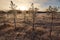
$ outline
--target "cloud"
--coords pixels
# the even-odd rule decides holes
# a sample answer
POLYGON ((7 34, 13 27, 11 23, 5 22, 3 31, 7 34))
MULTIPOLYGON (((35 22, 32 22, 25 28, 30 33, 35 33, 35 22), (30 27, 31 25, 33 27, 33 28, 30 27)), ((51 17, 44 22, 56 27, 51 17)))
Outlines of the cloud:
POLYGON ((29 3, 33 2, 33 0, 16 0, 22 3, 29 3))
POLYGON ((35 3, 41 3, 39 4, 44 3, 49 3, 47 2, 51 3, 52 1, 52 3, 60 1, 58 0, 34 0, 35 3))
POLYGON ((41 3, 48 2, 48 0, 34 0, 35 3, 41 3))
MULTIPOLYGON (((31 7, 31 3, 34 3, 34 6, 40 9, 46 8, 47 6, 52 5, 56 5, 54 6, 59 5, 60 5, 60 0, 12 0, 17 6, 25 5, 26 6, 31 7)), ((0 0, 0 9, 5 9, 9 8, 10 4, 10 2, 11 0, 0 0)))

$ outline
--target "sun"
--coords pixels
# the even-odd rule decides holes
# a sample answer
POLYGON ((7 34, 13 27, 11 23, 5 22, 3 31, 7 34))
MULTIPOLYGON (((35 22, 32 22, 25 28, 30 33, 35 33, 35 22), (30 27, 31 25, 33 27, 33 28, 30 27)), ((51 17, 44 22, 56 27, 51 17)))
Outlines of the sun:
POLYGON ((16 8, 23 11, 25 10, 28 10, 28 7, 24 6, 20 6, 16 8))
POLYGON ((27 10, 27 7, 26 6, 22 6, 21 5, 20 10, 25 11, 23 10, 27 10))

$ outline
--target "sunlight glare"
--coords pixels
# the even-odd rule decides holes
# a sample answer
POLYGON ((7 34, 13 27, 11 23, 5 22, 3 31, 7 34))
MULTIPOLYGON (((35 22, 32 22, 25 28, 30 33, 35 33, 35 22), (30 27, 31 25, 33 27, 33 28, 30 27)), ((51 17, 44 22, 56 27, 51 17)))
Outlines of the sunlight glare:
POLYGON ((28 7, 24 6, 19 6, 18 9, 24 11, 24 10, 28 10, 28 7))

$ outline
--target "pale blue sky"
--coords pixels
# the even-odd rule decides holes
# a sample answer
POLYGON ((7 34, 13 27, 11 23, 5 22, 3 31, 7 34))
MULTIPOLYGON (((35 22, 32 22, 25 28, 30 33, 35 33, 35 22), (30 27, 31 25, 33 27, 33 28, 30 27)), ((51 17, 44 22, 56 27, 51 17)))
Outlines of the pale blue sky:
MULTIPOLYGON (((33 4, 34 2, 34 6, 39 8, 41 10, 46 10, 44 9, 48 8, 49 5, 55 6, 59 7, 58 6, 60 7, 60 0, 12 0, 14 2, 18 7, 22 5, 27 6, 28 6, 29 9, 32 2, 33 4)), ((4 0, 0 0, 0 10, 9 10, 10 8, 9 9, 10 5, 10 2, 11 0, 4 0)))

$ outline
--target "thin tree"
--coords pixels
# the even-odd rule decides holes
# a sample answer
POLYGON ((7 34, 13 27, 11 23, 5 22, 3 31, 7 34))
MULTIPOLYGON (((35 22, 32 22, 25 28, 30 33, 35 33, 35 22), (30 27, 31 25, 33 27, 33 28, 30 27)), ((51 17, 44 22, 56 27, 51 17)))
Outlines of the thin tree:
POLYGON ((32 40, 35 40, 35 15, 34 8, 34 4, 33 3, 31 4, 32 10, 33 19, 32 30, 32 40))
POLYGON ((17 6, 12 2, 14 1, 9 1, 11 2, 10 7, 13 11, 14 15, 13 13, 14 17, 14 24, 16 30, 16 15, 17 11, 16 13, 16 8, 17 6))
POLYGON ((52 8, 52 6, 49 6, 48 10, 49 14, 52 13, 51 18, 52 16, 51 21, 52 19, 50 30, 50 40, 52 40, 52 35, 51 35, 53 30, 54 24, 53 26, 54 18, 55 13, 59 10, 55 7, 52 8))

